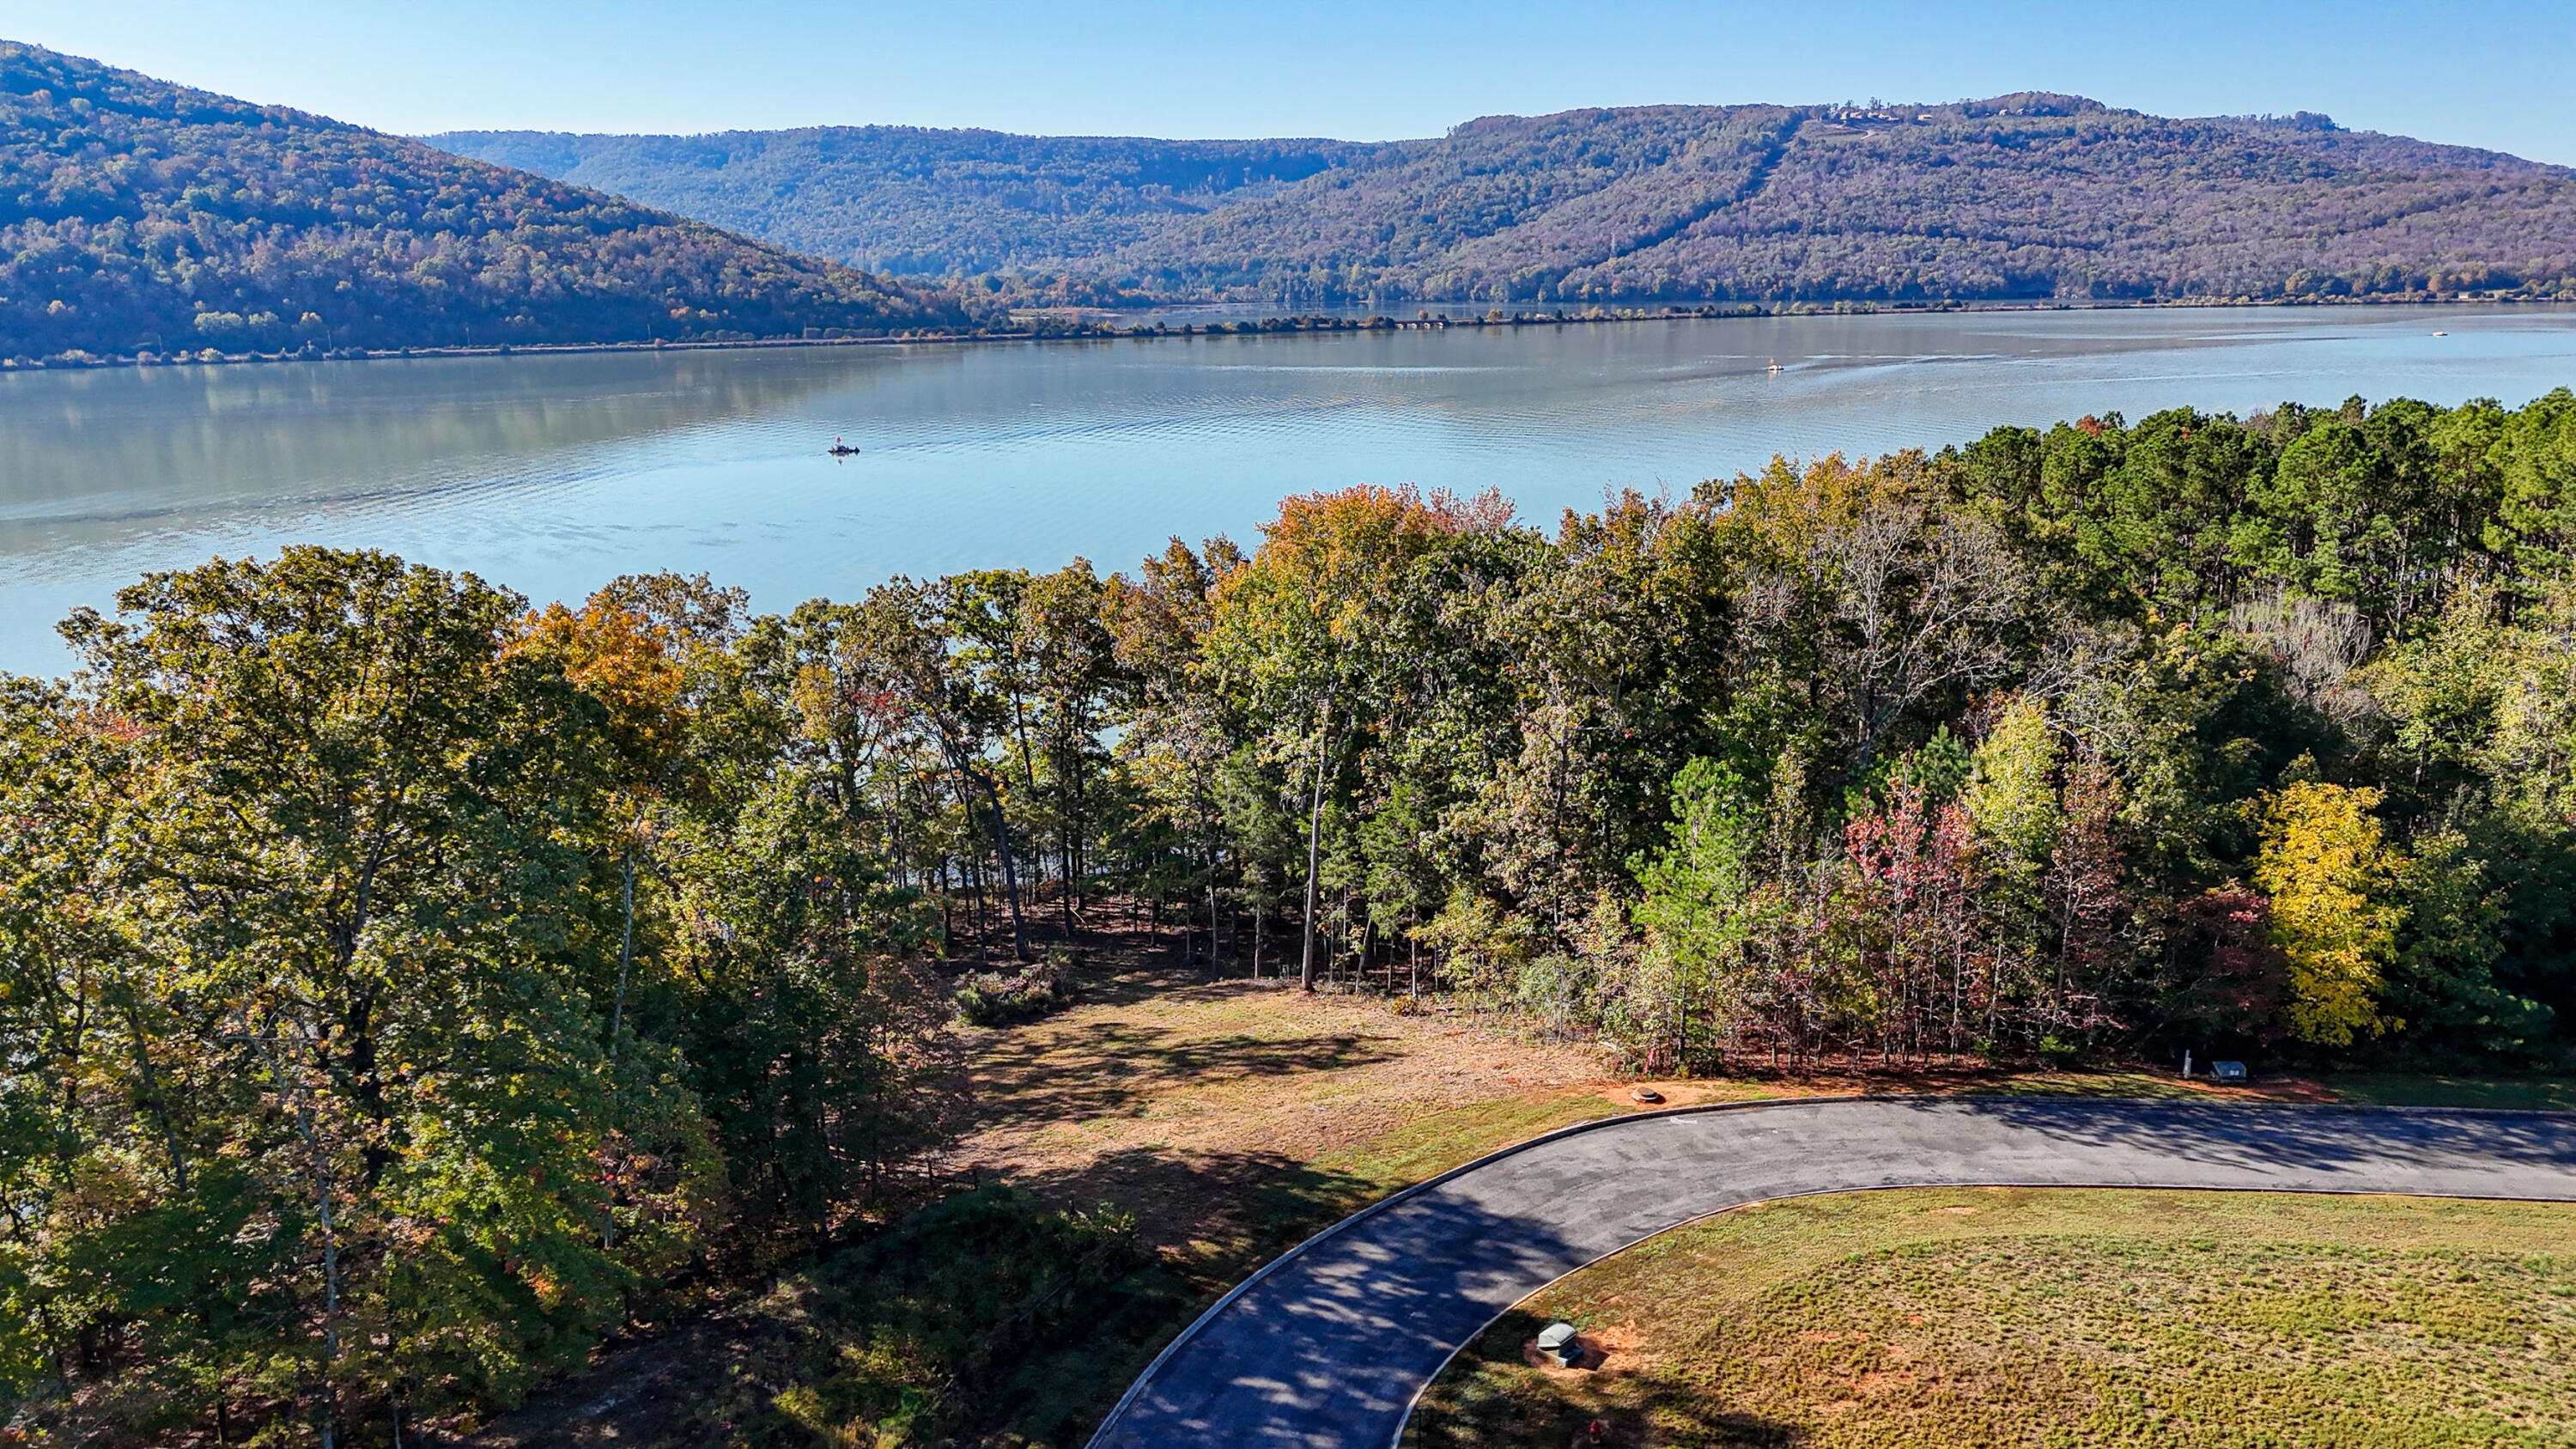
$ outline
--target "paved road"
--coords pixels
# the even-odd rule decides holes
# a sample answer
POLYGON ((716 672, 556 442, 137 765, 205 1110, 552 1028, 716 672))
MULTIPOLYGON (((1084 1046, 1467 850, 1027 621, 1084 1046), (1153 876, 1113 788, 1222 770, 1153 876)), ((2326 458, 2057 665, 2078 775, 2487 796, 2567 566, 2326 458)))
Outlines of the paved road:
POLYGON ((2327 1191, 2576 1201, 2576 1115, 2140 1102, 1916 1098, 1809 1101, 1632 1116, 1567 1131, 1479 1162, 1354 1217, 1273 1263, 1208 1313, 1147 1369, 1090 1443, 1092 1449, 1307 1449, 1383 1449, 1397 1439, 1415 1395, 1459 1347, 1512 1304, 1560 1276, 1641 1239, 1729 1206, 1799 1195, 1873 1188, 1986 1185, 2327 1191))

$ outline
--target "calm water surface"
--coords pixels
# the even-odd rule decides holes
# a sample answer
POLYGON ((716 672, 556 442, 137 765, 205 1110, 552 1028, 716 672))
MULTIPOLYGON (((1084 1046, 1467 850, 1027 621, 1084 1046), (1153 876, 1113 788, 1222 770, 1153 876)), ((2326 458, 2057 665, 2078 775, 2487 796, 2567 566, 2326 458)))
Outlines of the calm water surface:
POLYGON ((847 597, 890 575, 1001 565, 1052 568, 1076 556, 1123 568, 1171 535, 1251 537, 1282 495, 1364 481, 1503 492, 1539 521, 1622 488, 1675 490, 1785 454, 1868 453, 1968 439, 1995 425, 2189 404, 2228 410, 2406 395, 2446 404, 2486 395, 2514 404, 2576 381, 2576 311, 2390 308, 2063 312, 1731 320, 1435 332, 460 359, 0 374, 0 668, 55 673, 69 662, 50 625, 76 603, 102 606, 140 573, 307 541, 387 548, 428 564, 472 570, 540 598, 577 597, 618 573, 676 567, 747 585, 768 609, 816 595, 847 597), (848 461, 823 455, 837 436, 864 450, 848 461))

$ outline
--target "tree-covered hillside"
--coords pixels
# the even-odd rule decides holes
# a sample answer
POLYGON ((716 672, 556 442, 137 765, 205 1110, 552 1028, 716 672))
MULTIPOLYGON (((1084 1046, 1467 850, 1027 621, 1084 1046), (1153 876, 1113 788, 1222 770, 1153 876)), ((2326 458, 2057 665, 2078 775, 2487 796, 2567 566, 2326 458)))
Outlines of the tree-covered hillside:
POLYGON ((652 202, 809 253, 903 274, 976 274, 1077 257, 1112 256, 1173 220, 1278 192, 1288 185, 1371 154, 1374 146, 1330 141, 1175 142, 1126 138, 1032 137, 977 130, 947 131, 905 127, 828 127, 694 136, 571 135, 540 132, 460 132, 425 138, 453 152, 652 202))
POLYGON ((837 131, 701 139, 469 134, 436 139, 465 153, 526 165, 783 242, 926 274, 962 274, 1003 267, 1114 280, 1166 295, 1238 289, 1285 301, 1463 299, 1532 302, 1664 298, 1788 301, 1996 299, 2145 300, 2576 291, 2576 172, 2488 152, 2339 129, 2322 116, 2169 120, 2064 96, 2029 94, 1941 106, 1665 106, 1477 119, 1436 140, 1376 144, 1045 141, 975 132, 837 131), (1239 156, 1258 185, 1199 179, 1239 156))
POLYGON ((827 328, 866 333, 963 322, 953 301, 536 175, 458 158, 420 143, 280 107, 261 107, 24 45, 0 42, 0 356, 246 351, 776 336, 827 328))

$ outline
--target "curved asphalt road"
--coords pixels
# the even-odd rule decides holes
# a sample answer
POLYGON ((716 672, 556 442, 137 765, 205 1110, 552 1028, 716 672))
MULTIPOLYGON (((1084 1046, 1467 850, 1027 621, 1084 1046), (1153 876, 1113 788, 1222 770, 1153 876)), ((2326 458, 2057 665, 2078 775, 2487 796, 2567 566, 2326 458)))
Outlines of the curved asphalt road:
POLYGON ((1564 1274, 1661 1231, 1726 1208, 1769 1199, 1860 1189, 1989 1185, 2353 1192, 2576 1201, 2576 1114, 2052 1100, 1886 1098, 1795 1101, 1635 1115, 1566 1130, 1469 1165, 1353 1217, 1272 1263, 1202 1317, 1145 1371, 1091 1441, 1091 1449, 1284 1449, 1329 1446, 1381 1449, 1397 1440, 1415 1396, 1452 1354, 1509 1306, 1564 1274))

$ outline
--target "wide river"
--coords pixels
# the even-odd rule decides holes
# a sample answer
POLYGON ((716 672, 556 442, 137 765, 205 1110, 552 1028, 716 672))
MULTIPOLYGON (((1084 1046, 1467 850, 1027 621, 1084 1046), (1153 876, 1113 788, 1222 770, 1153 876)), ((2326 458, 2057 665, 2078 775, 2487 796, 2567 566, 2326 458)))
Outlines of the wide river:
POLYGON ((609 354, 0 373, 0 669, 56 673, 71 663, 50 625, 78 603, 102 607, 140 574, 307 541, 380 548, 505 583, 538 599, 576 598, 620 572, 676 568, 746 585, 765 609, 820 595, 849 597, 889 575, 1011 565, 1050 569, 1078 556, 1124 568, 1171 536, 1252 538, 1283 495, 1368 481, 1470 491, 1496 486, 1540 523, 1622 488, 1674 491, 1784 455, 1863 454, 1970 439, 1993 426, 2187 405, 2242 413, 2288 400, 2329 405, 2351 396, 2520 402, 2576 381, 2576 309, 2343 308, 2078 311, 1734 320, 1291 336, 609 354), (847 460, 824 454, 837 437, 863 450, 847 460))

